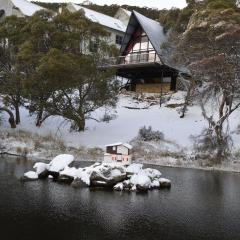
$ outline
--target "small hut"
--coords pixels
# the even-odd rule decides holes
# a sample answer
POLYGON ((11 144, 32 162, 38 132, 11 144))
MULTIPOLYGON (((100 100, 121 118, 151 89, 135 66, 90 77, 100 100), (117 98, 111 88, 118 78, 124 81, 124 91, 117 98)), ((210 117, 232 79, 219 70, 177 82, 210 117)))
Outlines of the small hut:
POLYGON ((104 162, 116 162, 121 163, 124 165, 130 165, 131 163, 132 157, 131 153, 132 147, 131 145, 127 143, 123 143, 119 142, 120 143, 117 143, 106 145, 106 151, 104 155, 104 162))

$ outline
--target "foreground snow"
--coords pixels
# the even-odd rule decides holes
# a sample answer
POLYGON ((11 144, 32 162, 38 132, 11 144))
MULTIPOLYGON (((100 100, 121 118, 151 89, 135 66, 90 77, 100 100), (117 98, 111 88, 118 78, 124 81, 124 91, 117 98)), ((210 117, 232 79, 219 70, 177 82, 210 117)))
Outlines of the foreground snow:
POLYGON ((39 178, 46 178, 52 176, 56 181, 71 183, 75 187, 109 187, 115 189, 113 190, 121 191, 125 190, 130 191, 146 191, 150 189, 158 189, 171 186, 171 181, 165 178, 161 178, 161 174, 158 170, 150 168, 144 169, 142 164, 133 164, 127 167, 123 166, 122 164, 116 163, 96 163, 88 167, 82 168, 68 167, 73 162, 74 157, 70 155, 63 154, 54 158, 49 164, 41 163, 36 163, 33 167, 37 172, 31 171, 24 174, 23 180, 35 180, 39 178))

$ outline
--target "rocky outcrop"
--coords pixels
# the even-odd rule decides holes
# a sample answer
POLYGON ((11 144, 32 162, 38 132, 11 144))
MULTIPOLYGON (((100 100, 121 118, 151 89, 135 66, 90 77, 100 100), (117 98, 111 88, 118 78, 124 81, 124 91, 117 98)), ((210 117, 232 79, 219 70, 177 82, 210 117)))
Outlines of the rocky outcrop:
POLYGON ((36 163, 34 166, 35 172, 31 171, 24 174, 23 179, 26 180, 35 180, 48 177, 51 177, 55 180, 61 183, 71 184, 72 187, 79 188, 92 187, 109 188, 113 189, 117 191, 132 191, 145 192, 151 189, 170 188, 171 184, 170 180, 161 177, 160 171, 150 168, 146 168, 144 169, 142 164, 131 164, 130 166, 126 167, 121 164, 115 163, 96 163, 88 167, 82 168, 68 167, 72 162, 73 157, 68 156, 64 155, 60 155, 53 159, 49 164, 41 163, 36 163))

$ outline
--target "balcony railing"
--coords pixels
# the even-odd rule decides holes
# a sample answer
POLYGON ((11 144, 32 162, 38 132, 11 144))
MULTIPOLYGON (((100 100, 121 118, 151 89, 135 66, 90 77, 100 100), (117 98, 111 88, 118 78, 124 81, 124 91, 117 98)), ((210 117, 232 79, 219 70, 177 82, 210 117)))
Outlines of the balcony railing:
POLYGON ((139 52, 137 53, 131 53, 126 56, 124 56, 112 57, 106 60, 106 65, 128 65, 133 64, 148 63, 152 63, 156 62, 159 63, 161 62, 156 52, 139 52))

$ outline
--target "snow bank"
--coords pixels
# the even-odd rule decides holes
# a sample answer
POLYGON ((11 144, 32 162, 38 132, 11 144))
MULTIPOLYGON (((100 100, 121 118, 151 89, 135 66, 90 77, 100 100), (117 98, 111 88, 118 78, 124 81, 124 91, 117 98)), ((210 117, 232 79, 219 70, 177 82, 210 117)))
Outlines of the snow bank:
POLYGON ((59 172, 65 168, 66 167, 73 162, 74 158, 73 155, 67 154, 62 154, 60 155, 59 155, 52 160, 49 164, 49 171, 52 172, 59 172))

